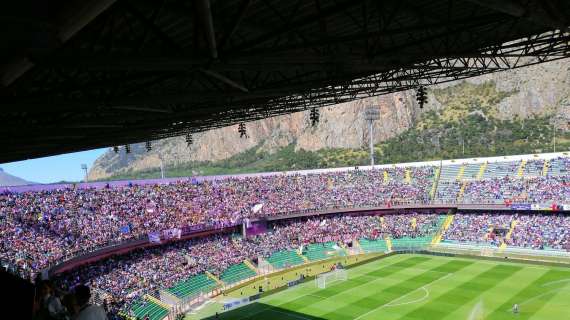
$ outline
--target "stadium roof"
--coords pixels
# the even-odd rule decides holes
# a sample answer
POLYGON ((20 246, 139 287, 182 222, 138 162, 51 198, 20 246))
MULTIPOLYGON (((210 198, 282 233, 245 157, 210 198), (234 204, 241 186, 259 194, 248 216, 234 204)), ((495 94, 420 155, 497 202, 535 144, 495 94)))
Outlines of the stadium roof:
POLYGON ((420 84, 434 84, 566 57, 569 53, 567 28, 570 17, 570 2, 534 0, 396 0, 374 1, 346 0, 100 0, 53 1, 22 0, 2 5, 2 41, 0 45, 0 99, 2 106, 0 125, 2 136, 0 162, 9 161, 150 140, 201 131, 242 122, 416 87, 420 84))

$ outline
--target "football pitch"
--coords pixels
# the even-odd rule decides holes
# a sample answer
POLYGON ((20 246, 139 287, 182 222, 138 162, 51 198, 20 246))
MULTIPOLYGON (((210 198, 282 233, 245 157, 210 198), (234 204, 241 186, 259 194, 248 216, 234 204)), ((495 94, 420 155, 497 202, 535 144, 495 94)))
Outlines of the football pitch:
MULTIPOLYGON (((348 269, 348 280, 329 283, 325 289, 317 288, 314 281, 309 281, 294 287, 267 296, 250 304, 221 313, 221 303, 211 303, 195 314, 188 315, 186 319, 217 319, 212 314, 219 310, 219 319, 245 320, 249 319, 294 320, 315 319, 354 319, 358 320, 377 319, 387 320, 412 319, 570 319, 570 269, 516 263, 422 255, 400 254, 348 269), (519 304, 519 313, 514 315, 512 308, 514 304, 519 304)), ((240 292, 236 291, 233 295, 239 299, 240 292)), ((220 297, 220 302, 225 299, 232 297, 220 297)))

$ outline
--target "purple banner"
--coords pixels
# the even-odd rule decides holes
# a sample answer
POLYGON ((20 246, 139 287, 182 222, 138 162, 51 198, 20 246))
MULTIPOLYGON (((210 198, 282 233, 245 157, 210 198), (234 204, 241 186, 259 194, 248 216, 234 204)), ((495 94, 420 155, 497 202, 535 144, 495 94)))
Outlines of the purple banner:
POLYGON ((259 220, 261 221, 257 221, 251 222, 249 227, 246 227, 246 231, 247 237, 258 235, 266 232, 267 230, 267 221, 265 220, 259 220))
POLYGON ((202 223, 201 224, 197 224, 188 226, 182 227, 182 232, 184 235, 189 234, 195 232, 201 231, 207 229, 206 224, 202 223))
POLYGON ((158 232, 151 232, 147 234, 149 235, 148 236, 149 242, 154 243, 160 243, 161 241, 160 237, 160 233, 158 232))
POLYGON ((531 204, 519 203, 513 203, 515 204, 511 204, 510 209, 513 210, 522 210, 520 211, 527 210, 531 210, 532 208, 531 204))
POLYGON ((172 228, 172 229, 163 230, 163 238, 161 239, 167 240, 176 239, 180 239, 181 235, 181 229, 176 228, 172 228))

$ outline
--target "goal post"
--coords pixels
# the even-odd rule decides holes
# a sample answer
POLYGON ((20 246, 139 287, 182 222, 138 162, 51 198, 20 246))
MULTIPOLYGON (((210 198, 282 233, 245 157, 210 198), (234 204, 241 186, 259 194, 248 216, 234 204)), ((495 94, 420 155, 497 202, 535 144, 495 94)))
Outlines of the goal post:
POLYGON ((336 270, 320 274, 315 278, 315 283, 317 288, 323 289, 330 285, 332 283, 338 281, 345 281, 349 278, 345 269, 336 269, 336 270))

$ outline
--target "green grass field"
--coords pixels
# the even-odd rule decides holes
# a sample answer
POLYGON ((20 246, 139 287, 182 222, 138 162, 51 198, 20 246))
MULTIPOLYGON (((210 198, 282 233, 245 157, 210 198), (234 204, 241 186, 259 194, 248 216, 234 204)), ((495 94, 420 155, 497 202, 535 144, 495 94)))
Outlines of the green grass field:
MULTIPOLYGON (((325 289, 317 289, 313 280, 265 297, 246 306, 222 313, 218 318, 235 320, 256 319, 284 320, 289 319, 384 319, 570 319, 570 269, 493 261, 432 256, 402 254, 374 261, 348 270, 350 280, 333 283, 325 289), (520 313, 516 316, 511 310, 514 303, 520 304, 520 313)), ((211 303, 195 314, 188 315, 187 319, 207 318, 217 311, 221 311, 221 302, 231 300, 231 296, 240 297, 239 290, 225 297, 220 297, 217 303, 211 303)))

